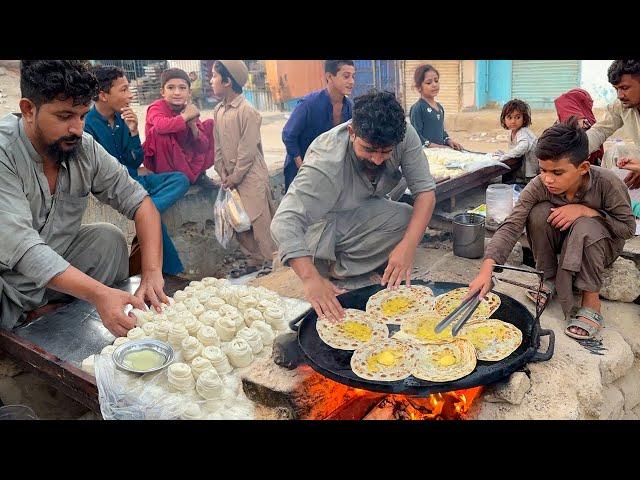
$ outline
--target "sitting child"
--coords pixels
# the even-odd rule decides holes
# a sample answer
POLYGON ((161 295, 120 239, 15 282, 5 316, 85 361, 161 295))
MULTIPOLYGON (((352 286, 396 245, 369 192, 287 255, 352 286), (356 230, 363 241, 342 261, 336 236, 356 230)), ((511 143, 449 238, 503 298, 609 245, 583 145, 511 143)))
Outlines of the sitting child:
MULTIPOLYGON (((470 284, 470 290, 480 289, 482 298, 490 288, 493 265, 504 263, 526 225, 527 236, 536 261, 536 268, 544 272, 545 286, 539 302, 548 302, 556 290, 568 325, 564 333, 574 338, 583 339, 592 338, 601 328, 604 322, 599 299, 603 270, 614 262, 622 251, 626 240, 634 236, 635 220, 631 210, 629 192, 623 181, 612 171, 591 165, 588 160, 588 138, 574 116, 568 123, 559 123, 547 129, 538 140, 535 152, 538 159, 541 173, 524 188, 512 213, 496 232, 486 250, 480 273, 470 284), (575 308, 572 285, 582 292, 581 307, 575 308)), ((530 292, 529 299, 537 301, 537 292, 530 292)))
POLYGON ((209 119, 201 122, 199 109, 190 101, 190 79, 186 72, 177 68, 171 68, 161 73, 161 92, 163 98, 155 101, 148 107, 145 124, 144 165, 154 173, 181 172, 186 175, 192 185, 199 181, 205 185, 209 184, 205 171, 214 164, 213 120, 209 119))
POLYGON ((507 152, 497 151, 496 155, 501 162, 513 158, 521 158, 522 162, 521 167, 515 173, 515 178, 518 183, 527 183, 539 173, 538 164, 534 151, 536 140, 535 134, 528 128, 531 123, 531 115, 529 105, 523 101, 518 99, 514 99, 507 102, 504 106, 501 113, 500 120, 502 127, 510 131, 508 150, 507 152))

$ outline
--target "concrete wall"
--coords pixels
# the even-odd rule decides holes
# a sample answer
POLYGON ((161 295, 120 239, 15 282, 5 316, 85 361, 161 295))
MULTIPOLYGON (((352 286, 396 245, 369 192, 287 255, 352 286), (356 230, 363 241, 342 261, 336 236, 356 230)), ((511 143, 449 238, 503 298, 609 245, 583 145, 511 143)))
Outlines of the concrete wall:
MULTIPOLYGON (((238 245, 234 239, 226 250, 215 240, 213 210, 219 188, 209 189, 196 186, 192 186, 184 197, 162 215, 162 220, 165 224, 175 244, 185 268, 185 276, 196 278, 207 276, 217 276, 225 260, 237 256, 238 245)), ((99 202, 91 195, 87 210, 83 218, 83 223, 104 222, 112 223, 120 228, 126 234, 129 244, 135 234, 135 227, 134 222, 121 215, 110 207, 99 202)), ((279 204, 284 192, 284 179, 282 168, 270 173, 270 184, 277 204, 279 204)))
POLYGON ((471 110, 475 110, 477 105, 477 99, 476 95, 477 85, 477 64, 475 60, 462 60, 461 65, 462 72, 461 73, 461 111, 471 110))

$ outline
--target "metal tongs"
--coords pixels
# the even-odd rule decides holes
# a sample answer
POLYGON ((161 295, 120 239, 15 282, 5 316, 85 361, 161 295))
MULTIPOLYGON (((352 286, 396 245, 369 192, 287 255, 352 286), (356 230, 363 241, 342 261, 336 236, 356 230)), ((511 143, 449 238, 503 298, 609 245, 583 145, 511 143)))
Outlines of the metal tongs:
MULTIPOLYGON (((471 317, 478 307, 481 301, 479 297, 480 289, 478 289, 473 292, 471 296, 465 300, 453 311, 449 314, 440 322, 435 326, 435 332, 439 333, 445 329, 450 323, 459 318, 458 322, 452 329, 452 336, 456 336, 464 325, 471 317)), ((490 291, 494 287, 496 278, 492 275, 490 291)))

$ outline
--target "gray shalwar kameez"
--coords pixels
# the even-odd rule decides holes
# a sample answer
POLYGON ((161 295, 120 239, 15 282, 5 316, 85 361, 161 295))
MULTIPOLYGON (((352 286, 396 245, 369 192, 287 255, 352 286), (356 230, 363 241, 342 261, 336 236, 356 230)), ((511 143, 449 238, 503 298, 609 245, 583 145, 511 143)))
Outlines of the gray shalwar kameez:
POLYGON ((633 236, 635 229, 635 220, 631 210, 628 189, 614 173, 599 167, 591 166, 585 186, 579 190, 570 202, 565 195, 553 195, 544 185, 540 175, 533 179, 522 192, 512 213, 496 232, 485 252, 485 258, 490 258, 499 264, 504 263, 526 225, 528 238, 536 261, 536 268, 544 272, 546 279, 555 278, 556 292, 566 317, 573 308, 572 284, 582 291, 598 292, 602 285, 602 275, 604 268, 613 263, 623 250, 625 240, 633 236), (599 218, 579 217, 566 231, 561 231, 546 221, 552 210, 568 204, 582 204, 600 212, 599 218))
POLYGON ((339 277, 352 277, 372 271, 386 262, 391 251, 403 238, 412 214, 412 207, 406 204, 394 202, 384 198, 398 183, 402 176, 400 166, 413 196, 423 192, 434 190, 435 186, 419 137, 414 128, 408 123, 405 137, 394 149, 381 174, 371 183, 353 150, 347 128, 351 121, 337 126, 316 138, 307 151, 302 166, 275 214, 271 226, 271 233, 279 249, 279 257, 284 265, 292 258, 310 256, 314 261, 323 260, 333 262, 333 273, 339 277))
POLYGON ((60 166, 55 193, 51 195, 43 167, 43 161, 27 137, 21 118, 10 113, 0 121, 0 328, 12 329, 24 313, 65 295, 45 288, 51 279, 63 272, 71 265, 107 285, 123 280, 128 276, 128 252, 125 237, 117 227, 104 223, 80 225, 90 193, 131 219, 147 194, 143 187, 131 178, 125 168, 88 134, 84 133, 77 152, 60 166))

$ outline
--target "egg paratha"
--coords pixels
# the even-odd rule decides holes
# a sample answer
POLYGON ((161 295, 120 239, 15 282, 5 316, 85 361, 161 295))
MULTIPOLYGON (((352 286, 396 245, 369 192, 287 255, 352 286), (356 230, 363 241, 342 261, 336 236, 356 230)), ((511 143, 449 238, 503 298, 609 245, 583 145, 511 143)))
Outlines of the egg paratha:
POLYGON ((478 321, 464 326, 460 331, 458 337, 467 339, 474 345, 478 359, 486 361, 498 361, 504 359, 517 349, 522 342, 522 332, 512 324, 495 319, 486 319, 488 320, 478 321))
POLYGON ((476 363, 476 352, 474 347, 470 341, 457 338, 445 343, 423 345, 418 350, 416 366, 412 371, 412 375, 420 379, 435 382, 444 382, 456 380, 470 374, 475 369, 476 363))
POLYGON ((420 312, 433 310, 433 306, 435 298, 431 289, 421 285, 413 285, 410 287, 402 286, 395 290, 384 289, 371 296, 367 302, 366 307, 366 311, 375 313, 381 316, 386 323, 392 324, 401 325, 404 320, 420 312))
MULTIPOLYGON (((463 299, 468 293, 468 287, 462 287, 450 291, 438 296, 435 300, 434 310, 443 318, 455 310, 461 303, 463 299)), ((489 292, 486 296, 484 300, 481 301, 470 320, 486 319, 490 317, 499 307, 501 303, 500 297, 493 292, 489 292)))
POLYGON ((400 331, 404 334, 399 338, 406 339, 410 339, 410 343, 415 344, 433 344, 447 342, 453 339, 452 332, 453 324, 449 324, 444 330, 439 333, 434 332, 436 325, 441 321, 443 317, 434 312, 422 312, 405 320, 400 327, 400 331))
POLYGON ((389 335, 388 327, 380 317, 374 314, 360 310, 352 309, 345 309, 345 318, 336 322, 331 322, 325 318, 319 318, 316 323, 316 328, 320 337, 325 343, 334 348, 344 350, 354 350, 370 342, 387 339, 389 335))
POLYGON ((417 348, 409 344, 393 339, 386 339, 381 341, 369 343, 361 347, 354 352, 351 359, 351 367, 353 371, 357 376, 368 380, 381 381, 391 381, 402 380, 410 375, 415 366, 417 357, 417 348))

